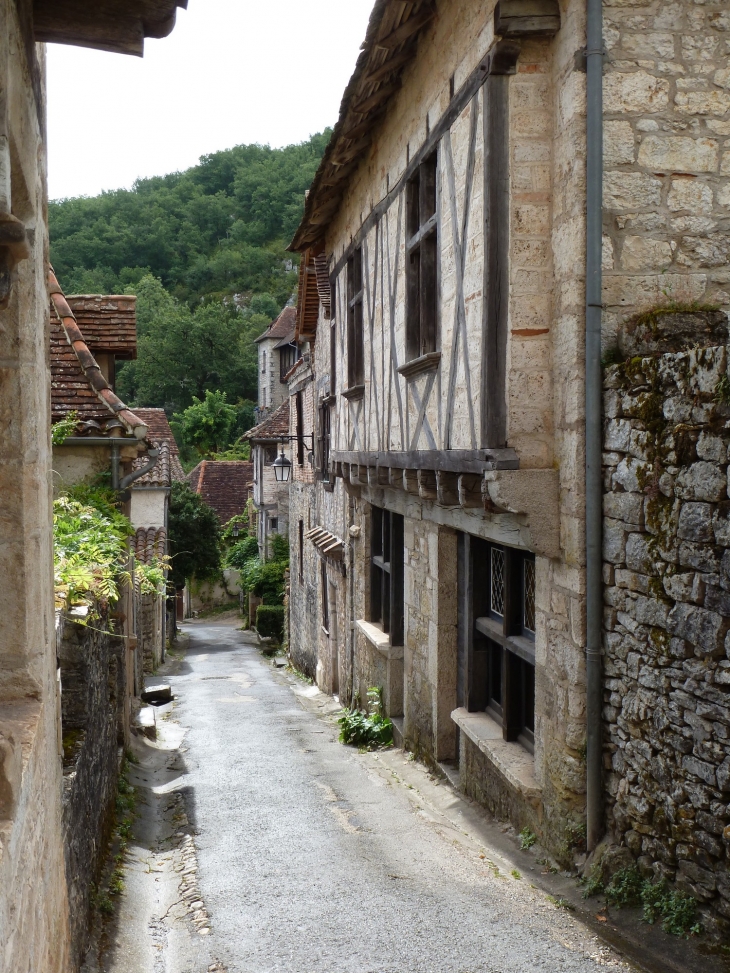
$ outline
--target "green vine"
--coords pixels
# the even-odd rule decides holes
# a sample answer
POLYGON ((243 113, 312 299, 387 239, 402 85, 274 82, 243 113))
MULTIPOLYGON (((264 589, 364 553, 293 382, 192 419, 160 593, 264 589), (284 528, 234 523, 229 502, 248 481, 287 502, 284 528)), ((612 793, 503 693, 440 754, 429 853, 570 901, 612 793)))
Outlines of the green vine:
POLYGON ((78 415, 76 410, 72 410, 65 418, 51 425, 51 440, 53 446, 60 446, 75 432, 78 421, 78 415))

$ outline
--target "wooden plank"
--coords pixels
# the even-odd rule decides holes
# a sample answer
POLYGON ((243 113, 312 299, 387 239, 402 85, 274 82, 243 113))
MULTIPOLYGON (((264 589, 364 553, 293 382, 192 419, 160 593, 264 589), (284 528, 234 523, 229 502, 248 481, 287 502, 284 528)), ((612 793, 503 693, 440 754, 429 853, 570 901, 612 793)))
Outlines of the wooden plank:
POLYGON ((409 387, 418 411, 415 427, 410 445, 410 450, 416 450, 422 431, 425 435, 429 445, 432 450, 436 450, 436 443, 430 425, 426 416, 426 410, 434 383, 435 377, 435 372, 431 372, 426 380, 422 402, 418 387, 416 383, 411 383, 409 387))
POLYGON ((379 66, 367 74, 364 80, 364 84, 371 84, 381 81, 394 71, 405 65, 415 54, 414 47, 410 45, 400 52, 390 57, 379 66))
POLYGON ((403 198, 401 195, 398 202, 394 265, 391 269, 390 248, 390 235, 387 231, 389 308, 390 345, 388 414, 390 416, 390 390, 394 388, 398 410, 401 445, 405 442, 403 406, 398 366, 396 339, 396 311, 401 232, 403 216, 403 198))
POLYGON ((435 15, 436 11, 434 6, 422 4, 421 8, 414 12, 409 19, 405 21, 396 29, 374 43, 374 48, 394 49, 408 40, 425 26, 435 15))
MULTIPOLYGON (((398 78, 397 80, 383 86, 370 95, 351 107, 351 111, 358 114, 368 114, 379 107, 393 95, 401 86, 401 82, 398 78)), ((342 137, 350 137, 344 135, 342 137)))
POLYGON ((499 448, 506 444, 506 366, 509 299, 509 225, 510 219, 509 164, 509 89, 507 76, 492 76, 484 86, 483 132, 484 136, 484 229, 483 312, 481 422, 480 441, 483 446, 499 448))
POLYGON ((332 455, 333 461, 348 464, 389 467, 395 470, 409 469, 414 470, 420 469, 441 470, 481 476, 490 468, 484 450, 416 450, 362 452, 358 451, 333 451, 332 455))
POLYGON ((419 495, 418 472, 416 469, 404 469, 402 472, 402 489, 409 494, 417 496, 419 495))

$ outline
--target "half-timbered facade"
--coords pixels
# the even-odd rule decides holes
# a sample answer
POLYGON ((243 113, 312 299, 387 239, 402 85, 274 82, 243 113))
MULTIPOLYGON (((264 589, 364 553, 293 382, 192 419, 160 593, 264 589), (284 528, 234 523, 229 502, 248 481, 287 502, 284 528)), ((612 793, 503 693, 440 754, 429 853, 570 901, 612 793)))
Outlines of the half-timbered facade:
MULTIPOLYGON (((603 45, 616 53, 603 63, 603 102, 586 98, 586 63, 600 56, 601 10, 594 11, 593 42, 586 45, 586 4, 564 0, 500 0, 499 4, 377 1, 334 134, 310 190, 292 248, 302 253, 296 339, 311 356, 317 438, 311 551, 322 562, 313 574, 323 629, 329 624, 333 593, 342 612, 324 647, 318 632, 318 678, 323 689, 337 685, 346 702, 363 704, 368 686, 382 686, 387 710, 408 747, 449 771, 457 764, 462 788, 497 814, 533 831, 564 861, 585 842, 587 784, 589 844, 594 847, 606 820, 601 809, 602 769, 617 761, 610 747, 601 754, 600 613, 600 495, 589 517, 586 498, 600 435, 600 405, 586 437, 589 407, 600 387, 597 347, 587 354, 586 334, 597 332, 610 352, 623 320, 665 304, 727 306, 727 217, 730 114, 719 7, 650 0, 637 16, 615 6, 603 8, 603 45), (586 156, 588 123, 593 125, 592 155, 586 156), (603 273, 603 306, 594 288, 603 273)), ((602 700, 615 699, 616 671, 604 678, 602 700)), ((292 641, 309 637, 292 616, 292 641)), ((639 584, 623 574, 617 585, 639 584)))

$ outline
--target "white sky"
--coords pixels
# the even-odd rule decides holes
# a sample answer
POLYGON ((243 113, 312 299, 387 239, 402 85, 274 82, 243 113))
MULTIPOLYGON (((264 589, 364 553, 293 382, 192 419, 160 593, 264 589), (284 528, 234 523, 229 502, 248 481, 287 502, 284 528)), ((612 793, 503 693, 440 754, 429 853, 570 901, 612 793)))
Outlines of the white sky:
POLYGON ((189 10, 179 10, 173 34, 162 40, 146 40, 144 59, 59 45, 48 45, 49 198, 98 194, 101 190, 128 187, 138 177, 161 175, 195 165, 201 155, 243 143, 264 142, 276 147, 302 141, 336 121, 342 94, 355 64, 374 0, 204 0, 189 0, 189 10))

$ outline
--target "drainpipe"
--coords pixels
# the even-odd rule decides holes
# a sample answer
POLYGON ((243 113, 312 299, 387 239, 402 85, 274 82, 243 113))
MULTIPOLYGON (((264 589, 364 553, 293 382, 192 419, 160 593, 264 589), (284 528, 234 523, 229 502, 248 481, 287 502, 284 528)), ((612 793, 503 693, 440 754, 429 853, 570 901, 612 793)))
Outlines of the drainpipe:
POLYGON ((150 461, 142 467, 136 470, 124 477, 119 481, 118 489, 122 491, 126 490, 133 482, 148 472, 157 464, 160 454, 160 450, 156 448, 147 450, 147 455, 150 461))
POLYGON ((595 849, 603 834, 602 767, 602 677, 601 655, 603 602, 602 581, 602 383, 601 354, 602 292, 601 262, 602 250, 602 78, 603 52, 602 27, 602 0, 587 0, 587 37, 586 56, 587 90, 586 130, 587 146, 586 173, 586 343, 585 360, 586 450, 586 600, 587 622, 586 671, 586 721, 587 725, 586 780, 587 846, 589 851, 595 849))

